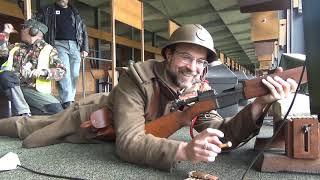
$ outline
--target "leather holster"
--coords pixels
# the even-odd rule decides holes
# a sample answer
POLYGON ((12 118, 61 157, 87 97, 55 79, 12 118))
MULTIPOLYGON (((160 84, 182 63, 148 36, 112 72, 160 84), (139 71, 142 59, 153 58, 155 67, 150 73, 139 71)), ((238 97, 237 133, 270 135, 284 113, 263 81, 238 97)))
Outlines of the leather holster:
POLYGON ((89 120, 82 122, 80 126, 82 128, 89 129, 93 132, 96 133, 96 137, 97 139, 106 140, 115 140, 115 132, 113 126, 112 118, 112 114, 110 110, 107 108, 105 107, 95 111, 90 115, 89 120))

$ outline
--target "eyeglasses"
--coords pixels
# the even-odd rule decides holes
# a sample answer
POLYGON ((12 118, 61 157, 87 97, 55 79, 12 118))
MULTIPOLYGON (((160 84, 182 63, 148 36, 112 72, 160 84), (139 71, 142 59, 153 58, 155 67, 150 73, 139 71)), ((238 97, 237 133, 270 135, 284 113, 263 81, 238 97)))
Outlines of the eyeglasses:
POLYGON ((24 24, 22 24, 21 27, 22 30, 29 28, 30 27, 24 24))
POLYGON ((196 63, 196 66, 199 68, 206 68, 204 67, 208 66, 208 62, 204 59, 202 58, 196 59, 191 55, 189 53, 176 51, 175 52, 181 59, 181 60, 184 64, 188 64, 191 65, 195 59, 196 63))

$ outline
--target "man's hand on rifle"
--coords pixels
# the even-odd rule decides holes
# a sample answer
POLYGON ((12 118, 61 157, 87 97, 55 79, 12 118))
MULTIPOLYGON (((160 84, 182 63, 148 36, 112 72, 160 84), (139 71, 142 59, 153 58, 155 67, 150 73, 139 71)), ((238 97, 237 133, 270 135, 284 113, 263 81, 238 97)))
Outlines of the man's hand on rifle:
MULTIPOLYGON (((267 76, 266 78, 262 80, 262 82, 270 91, 271 92, 267 95, 256 98, 252 104, 253 112, 253 119, 257 119, 261 114, 262 111, 266 105, 274 102, 281 99, 288 97, 289 94, 296 91, 297 87, 297 82, 292 79, 289 78, 285 80, 279 77, 280 76, 275 76, 272 78, 271 76, 267 76)), ((280 67, 276 69, 276 73, 281 72, 284 70, 280 67)))
POLYGON ((210 128, 206 128, 208 129, 202 131, 201 133, 196 136, 188 143, 184 142, 180 144, 178 150, 176 154, 176 161, 187 160, 194 162, 212 162, 214 161, 216 156, 221 152, 221 148, 217 145, 219 145, 223 143, 218 139, 224 137, 224 133, 219 130, 210 128))

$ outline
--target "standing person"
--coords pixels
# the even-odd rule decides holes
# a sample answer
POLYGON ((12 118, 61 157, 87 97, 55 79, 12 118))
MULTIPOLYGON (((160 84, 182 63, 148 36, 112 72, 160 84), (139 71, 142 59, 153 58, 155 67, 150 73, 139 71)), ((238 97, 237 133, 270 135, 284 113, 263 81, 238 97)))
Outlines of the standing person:
POLYGON ((0 41, 0 59, 6 59, 6 61, 1 67, 1 74, 2 76, 1 83, 7 84, 7 88, 10 92, 9 99, 11 99, 17 111, 18 115, 30 116, 31 114, 30 107, 38 111, 37 114, 55 114, 59 112, 63 109, 59 101, 55 97, 51 95, 51 80, 58 81, 62 79, 65 73, 65 68, 58 56, 57 50, 43 40, 43 36, 48 30, 47 26, 42 23, 32 19, 30 19, 24 22, 20 35, 23 42, 10 45, 8 42, 10 34, 16 32, 14 28, 11 24, 5 24, 4 31, 0 34, 2 38, 0 41), (18 81, 14 83, 9 79, 14 79, 14 77, 18 77, 18 81))
POLYGON ((64 79, 59 82, 59 94, 64 108, 68 107, 74 102, 75 98, 77 83, 79 75, 81 61, 81 57, 86 57, 89 51, 88 42, 88 38, 87 34, 86 27, 78 11, 74 6, 70 4, 68 0, 56 0, 55 4, 46 7, 41 9, 36 16, 37 19, 47 25, 49 29, 49 31, 45 38, 48 43, 56 47, 58 51, 59 56, 65 66, 67 71, 64 79))
MULTIPOLYGON (((151 124, 155 124, 159 118, 169 114, 174 100, 179 98, 187 89, 194 88, 196 83, 204 82, 203 75, 208 64, 216 59, 216 55, 212 38, 208 31, 200 25, 189 24, 181 26, 171 35, 169 43, 162 50, 162 54, 165 60, 161 62, 152 60, 134 64, 130 66, 129 70, 121 74, 118 85, 108 94, 95 94, 87 97, 77 102, 65 111, 54 116, 27 118, 0 119, 0 135, 4 135, 22 138, 24 147, 38 147, 63 142, 80 143, 97 142, 96 132, 89 129, 80 129, 80 124, 89 119, 92 112, 104 107, 109 110, 111 121, 115 131, 116 139, 116 152, 121 159, 132 163, 144 165, 164 170, 170 170, 180 161, 203 162, 213 162, 215 158, 221 151, 220 145, 222 140, 229 140, 236 146, 240 143, 256 133, 261 128, 265 108, 274 101, 287 97, 289 93, 295 91, 298 83, 291 79, 284 80, 277 76, 273 78, 268 77, 261 82, 270 90, 269 94, 256 98, 254 102, 244 108, 230 120, 226 121, 213 110, 198 118, 195 128, 199 133, 189 142, 174 140, 160 137, 150 131, 146 131, 151 124), (41 119, 45 119, 47 123, 42 123, 41 119)), ((170 123, 164 121, 162 125, 157 127, 164 131, 172 130, 172 124, 179 128, 190 124, 190 119, 171 119, 170 123)))

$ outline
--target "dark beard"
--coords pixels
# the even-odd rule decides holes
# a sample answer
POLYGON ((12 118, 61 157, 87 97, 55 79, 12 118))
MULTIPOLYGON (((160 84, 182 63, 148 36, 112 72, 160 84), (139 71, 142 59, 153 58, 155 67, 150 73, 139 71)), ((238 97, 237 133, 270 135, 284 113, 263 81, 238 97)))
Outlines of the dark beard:
POLYGON ((191 85, 197 82, 198 82, 198 78, 194 77, 197 75, 192 74, 192 71, 191 71, 186 68, 180 68, 179 67, 178 72, 175 72, 171 71, 170 67, 168 67, 167 70, 169 76, 176 85, 181 88, 189 88, 189 86, 193 86, 191 85), (192 80, 191 84, 186 84, 183 80, 179 79, 179 75, 184 76, 183 74, 186 74, 194 76, 192 80))
POLYGON ((177 75, 173 72, 171 71, 169 67, 167 67, 167 73, 170 78, 174 84, 175 83, 178 87, 179 85, 178 84, 178 80, 177 75))

